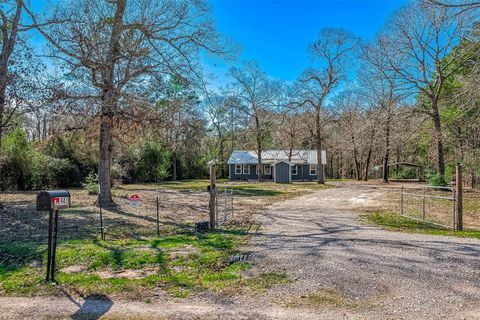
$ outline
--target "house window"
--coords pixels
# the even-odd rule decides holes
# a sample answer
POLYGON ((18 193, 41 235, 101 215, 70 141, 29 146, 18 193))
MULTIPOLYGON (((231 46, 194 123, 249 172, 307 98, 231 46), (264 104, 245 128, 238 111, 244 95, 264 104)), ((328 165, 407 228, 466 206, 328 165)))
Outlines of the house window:
POLYGON ((310 165, 309 167, 310 175, 316 175, 317 173, 317 166, 315 165, 310 165))
POLYGON ((238 164, 236 164, 235 167, 235 174, 241 174, 242 172, 242 165, 238 164))
POLYGON ((246 175, 250 174, 250 165, 246 164, 247 165, 243 165, 243 174, 247 174, 246 175))
POLYGON ((264 165, 264 175, 271 175, 271 166, 269 165, 264 165))
POLYGON ((298 166, 296 165, 294 166, 293 166, 291 170, 292 175, 298 175, 298 166))

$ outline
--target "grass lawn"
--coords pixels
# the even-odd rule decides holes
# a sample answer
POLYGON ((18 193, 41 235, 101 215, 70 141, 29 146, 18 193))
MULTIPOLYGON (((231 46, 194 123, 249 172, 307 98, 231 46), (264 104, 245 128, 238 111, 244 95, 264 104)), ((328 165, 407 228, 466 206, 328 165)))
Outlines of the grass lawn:
MULTIPOLYGON (((256 293, 264 291, 273 285, 288 282, 287 276, 283 273, 271 272, 245 276, 245 271, 251 267, 251 261, 230 263, 230 256, 242 253, 242 245, 249 240, 252 220, 247 224, 222 226, 219 230, 207 233, 195 233, 194 222, 206 218, 208 197, 206 190, 209 180, 190 180, 140 185, 125 185, 117 187, 114 199, 119 205, 117 211, 104 210, 104 222, 107 226, 107 241, 100 241, 98 235, 98 210, 92 206, 96 196, 87 196, 85 190, 72 190, 72 197, 75 207, 62 213, 60 219, 60 236, 57 251, 57 285, 45 284, 44 279, 46 270, 46 216, 34 210, 34 193, 9 195, 11 200, 0 218, 2 237, 0 241, 0 295, 11 296, 59 295, 63 292, 85 296, 104 295, 136 300, 148 300, 160 292, 166 292, 174 297, 185 297, 208 290, 231 294, 237 294, 243 292, 256 293), (161 237, 153 236, 156 229, 154 203, 156 189, 165 190, 162 194, 162 205, 161 237), (126 196, 133 192, 141 194, 143 200, 142 207, 133 209, 128 206, 126 196)), ((314 183, 277 184, 269 182, 228 182, 234 188, 235 216, 252 215, 270 203, 328 187, 314 183)), ((219 180, 218 186, 226 182, 219 180)))
MULTIPOLYGON (((286 195, 295 196, 303 192, 319 190, 328 188, 330 186, 320 184, 313 182, 297 182, 289 184, 281 184, 270 182, 261 182, 251 181, 247 182, 239 181, 235 181, 231 182, 225 179, 217 179, 217 186, 221 187, 225 185, 232 186, 234 190, 235 194, 242 196, 281 196, 279 195, 288 196, 286 195)), ((160 183, 154 185, 162 188, 187 191, 201 191, 206 190, 208 185, 210 184, 209 180, 191 180, 169 181, 160 183)))
POLYGON ((45 284, 46 249, 44 245, 38 246, 26 243, 1 244, 2 260, 0 264, 0 294, 10 296, 51 295, 60 294, 60 290, 74 292, 83 296, 100 295, 113 295, 132 299, 147 298, 155 293, 160 288, 165 290, 175 297, 185 297, 197 292, 207 290, 227 292, 243 287, 255 292, 286 280, 284 274, 261 274, 252 278, 243 278, 241 272, 250 267, 250 262, 241 262, 229 263, 230 256, 236 253, 239 245, 246 239, 242 231, 219 231, 208 233, 188 233, 144 240, 116 240, 107 242, 95 240, 73 240, 60 243, 57 250, 57 269, 56 280, 58 285, 45 284))
POLYGON ((480 231, 474 230, 455 231, 441 228, 427 223, 406 218, 394 213, 386 211, 376 211, 366 215, 360 216, 363 220, 381 227, 387 230, 394 231, 425 234, 446 236, 467 237, 480 239, 480 231))

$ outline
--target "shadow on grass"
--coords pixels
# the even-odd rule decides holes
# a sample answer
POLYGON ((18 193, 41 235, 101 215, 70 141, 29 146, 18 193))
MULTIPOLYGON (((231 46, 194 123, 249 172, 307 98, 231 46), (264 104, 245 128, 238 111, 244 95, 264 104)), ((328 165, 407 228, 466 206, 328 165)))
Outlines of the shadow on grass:
POLYGON ((246 196, 277 196, 286 194, 286 192, 276 190, 266 189, 255 188, 254 186, 235 186, 233 190, 235 195, 246 196))

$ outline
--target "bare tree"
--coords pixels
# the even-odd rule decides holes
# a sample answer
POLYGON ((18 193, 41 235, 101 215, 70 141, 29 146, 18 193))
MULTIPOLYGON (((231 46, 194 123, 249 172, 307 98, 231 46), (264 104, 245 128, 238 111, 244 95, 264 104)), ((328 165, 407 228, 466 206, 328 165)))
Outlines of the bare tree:
POLYGON ((454 8, 458 9, 458 13, 460 14, 467 11, 475 10, 480 8, 480 1, 455 0, 445 0, 447 1, 439 0, 422 0, 427 3, 445 7, 454 8))
POLYGON ((371 101, 373 107, 379 111, 379 119, 382 123, 384 144, 384 149, 382 171, 382 176, 383 182, 388 183, 391 142, 392 123, 395 119, 398 105, 402 98, 402 91, 397 79, 395 71, 390 67, 390 63, 384 54, 384 48, 382 48, 382 43, 378 37, 373 42, 364 46, 362 52, 362 67, 359 73, 359 78, 361 85, 364 89, 364 94, 367 100, 371 101))
POLYGON ((71 73, 77 76, 77 83, 82 83, 98 101, 100 122, 99 145, 99 180, 101 191, 98 199, 105 205, 113 204, 111 193, 111 168, 113 141, 112 134, 115 122, 122 116, 136 117, 129 112, 136 110, 128 106, 139 104, 148 104, 150 98, 145 95, 145 86, 171 75, 191 81, 200 79, 199 53, 203 50, 215 55, 226 56, 233 52, 226 49, 225 43, 215 30, 208 5, 203 1, 193 1, 185 0, 175 1, 163 0, 159 1, 145 0, 134 1, 126 0, 107 1, 89 0, 72 0, 66 3, 60 3, 50 18, 51 21, 64 21, 60 24, 45 27, 31 15, 38 30, 48 41, 52 49, 52 56, 65 64, 71 73))
POLYGON ((231 139, 232 130, 230 130, 231 124, 231 113, 233 110, 230 105, 228 94, 223 88, 219 94, 207 93, 206 106, 205 111, 210 121, 210 129, 214 132, 213 139, 214 146, 212 152, 212 157, 218 160, 220 164, 216 166, 220 169, 218 177, 226 177, 228 173, 226 162, 227 162, 227 151, 228 143, 231 139))
POLYGON ((278 104, 281 91, 281 84, 270 79, 265 72, 261 70, 257 62, 251 61, 243 64, 242 68, 233 68, 228 72, 234 81, 233 94, 239 99, 239 103, 238 107, 242 113, 246 115, 253 123, 254 138, 258 157, 258 170, 259 180, 263 182, 263 176, 262 153, 264 145, 268 132, 269 118, 268 120, 269 111, 278 104))
POLYGON ((9 68, 11 65, 11 58, 17 44, 18 35, 20 31, 20 25, 24 4, 22 0, 17 0, 12 3, 12 1, 8 1, 0 7, 1 27, 2 37, 1 35, 2 46, 0 56, 0 151, 3 132, 3 128, 9 117, 9 115, 5 115, 7 100, 6 98, 7 94, 7 86, 11 80, 11 74, 9 68))
POLYGON ((444 141, 439 106, 439 102, 445 83, 445 79, 455 72, 455 66, 459 66, 465 58, 454 49, 459 43, 466 31, 466 17, 462 15, 453 16, 450 8, 415 3, 407 6, 398 11, 394 17, 390 20, 380 40, 390 67, 405 85, 409 85, 412 92, 420 94, 421 105, 419 111, 430 117, 434 125, 437 154, 437 167, 439 175, 445 176, 444 141))
POLYGON ((322 149, 322 133, 321 116, 325 101, 328 96, 347 76, 348 71, 347 66, 358 46, 358 38, 354 36, 348 31, 340 29, 332 29, 329 28, 321 30, 318 40, 310 44, 309 51, 313 59, 317 63, 317 67, 306 69, 300 78, 301 88, 303 95, 303 99, 299 104, 308 107, 312 112, 314 116, 315 127, 315 147, 317 151, 318 175, 318 183, 324 183, 321 149, 322 149))

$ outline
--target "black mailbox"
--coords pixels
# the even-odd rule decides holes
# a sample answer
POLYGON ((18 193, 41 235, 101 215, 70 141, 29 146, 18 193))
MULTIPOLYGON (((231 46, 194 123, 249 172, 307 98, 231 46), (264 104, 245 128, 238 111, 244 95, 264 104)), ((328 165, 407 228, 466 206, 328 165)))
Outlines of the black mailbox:
POLYGON ((37 211, 46 211, 64 209, 70 207, 70 193, 65 190, 52 190, 50 191, 44 191, 40 192, 37 196, 36 207, 37 211))

